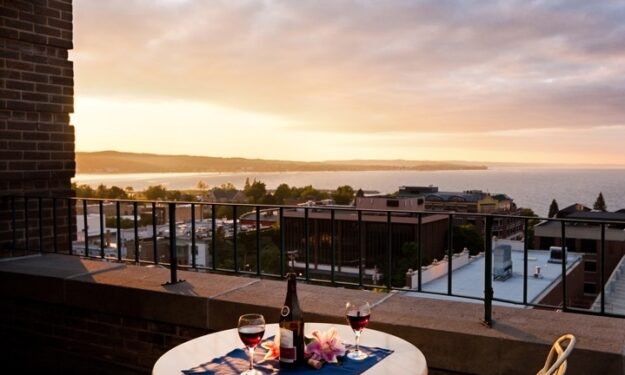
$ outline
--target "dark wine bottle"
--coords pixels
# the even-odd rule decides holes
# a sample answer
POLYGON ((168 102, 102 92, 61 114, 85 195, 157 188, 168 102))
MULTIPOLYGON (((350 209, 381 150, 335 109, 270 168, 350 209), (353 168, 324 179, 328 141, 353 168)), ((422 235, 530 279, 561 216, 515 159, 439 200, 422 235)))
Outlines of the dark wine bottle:
POLYGON ((296 275, 293 271, 288 274, 288 288, 285 302, 282 308, 279 322, 280 332, 280 364, 281 368, 293 368, 305 363, 304 352, 304 322, 303 315, 298 302, 296 286, 296 275))

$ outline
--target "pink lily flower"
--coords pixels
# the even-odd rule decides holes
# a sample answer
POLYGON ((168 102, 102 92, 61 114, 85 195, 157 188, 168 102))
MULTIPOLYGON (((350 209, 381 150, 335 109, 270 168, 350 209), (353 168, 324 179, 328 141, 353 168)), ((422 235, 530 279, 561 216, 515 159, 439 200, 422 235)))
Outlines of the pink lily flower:
POLYGON ((346 350, 344 345, 339 337, 335 328, 331 328, 326 332, 322 333, 316 330, 312 332, 313 341, 306 346, 306 351, 311 355, 313 359, 323 361, 330 363, 338 363, 337 357, 344 355, 346 350))
POLYGON ((280 354, 280 349, 279 336, 277 335, 275 340, 273 341, 267 341, 262 343, 261 346, 262 347, 267 350, 267 351, 263 359, 263 361, 268 360, 279 358, 280 354))

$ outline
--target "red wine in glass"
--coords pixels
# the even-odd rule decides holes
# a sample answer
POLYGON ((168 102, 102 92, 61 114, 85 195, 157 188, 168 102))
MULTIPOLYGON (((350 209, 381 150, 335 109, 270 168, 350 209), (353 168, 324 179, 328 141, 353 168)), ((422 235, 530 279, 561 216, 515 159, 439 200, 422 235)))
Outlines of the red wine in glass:
POLYGON ((359 315, 358 313, 351 312, 347 314, 347 318, 351 327, 354 331, 360 331, 364 329, 367 325, 369 321, 370 315, 371 314, 363 315, 359 315))
POLYGON ((260 372, 255 370, 253 361, 255 348, 259 343, 264 335, 265 329, 265 318, 260 314, 246 314, 239 317, 238 328, 238 333, 241 340, 245 345, 249 352, 249 368, 245 371, 240 374, 242 375, 260 375, 260 372))
POLYGON ((371 311, 368 301, 356 300, 347 302, 345 310, 346 319, 354 332, 355 336, 355 350, 351 350, 347 355, 348 358, 359 361, 368 358, 367 354, 360 350, 359 343, 359 339, 362 332, 369 322, 371 311))
POLYGON ((256 347, 261 340, 264 335, 265 330, 264 326, 255 326, 251 325, 249 326, 239 327, 238 332, 240 338, 246 347, 256 347))

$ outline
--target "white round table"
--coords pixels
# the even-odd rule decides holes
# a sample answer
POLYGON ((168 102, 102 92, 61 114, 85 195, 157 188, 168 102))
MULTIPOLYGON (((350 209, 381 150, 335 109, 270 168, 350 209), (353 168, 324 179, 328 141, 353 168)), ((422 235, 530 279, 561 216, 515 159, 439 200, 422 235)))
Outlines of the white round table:
MULTIPOLYGON (((236 328, 218 332, 202 336, 186 342, 173 348, 161 356, 154 366, 152 375, 180 375, 185 370, 189 369, 211 360, 216 357, 224 355, 234 349, 243 347, 236 328)), ((394 350, 391 354, 363 373, 368 375, 383 374, 399 374, 406 373, 418 375, 427 375, 427 361, 419 349, 410 343, 398 337, 377 330, 365 329, 359 343, 364 346, 377 347, 394 350)), ((308 337, 313 330, 326 331, 332 327, 336 328, 340 337, 347 343, 354 343, 354 332, 345 324, 330 324, 305 322, 305 333, 308 337)), ((265 338, 274 335, 278 332, 278 324, 267 324, 265 334, 265 338)))

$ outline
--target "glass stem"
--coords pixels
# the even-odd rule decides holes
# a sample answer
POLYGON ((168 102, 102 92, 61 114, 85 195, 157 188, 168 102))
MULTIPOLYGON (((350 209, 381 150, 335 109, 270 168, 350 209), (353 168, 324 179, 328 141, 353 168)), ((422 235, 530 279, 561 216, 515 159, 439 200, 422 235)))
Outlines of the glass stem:
POLYGON ((251 373, 253 369, 253 362, 254 352, 255 348, 253 346, 252 348, 248 348, 249 352, 249 363, 250 361, 249 369, 251 373))
POLYGON ((357 331, 355 334, 355 339, 356 353, 360 353, 359 346, 360 331, 357 331))

